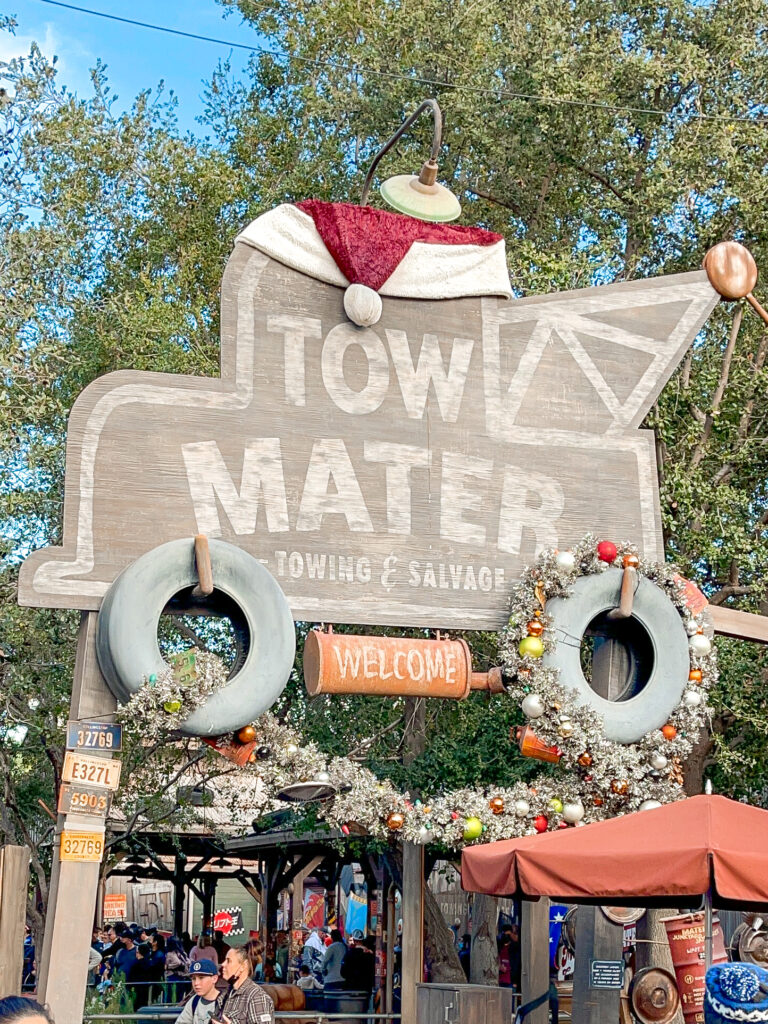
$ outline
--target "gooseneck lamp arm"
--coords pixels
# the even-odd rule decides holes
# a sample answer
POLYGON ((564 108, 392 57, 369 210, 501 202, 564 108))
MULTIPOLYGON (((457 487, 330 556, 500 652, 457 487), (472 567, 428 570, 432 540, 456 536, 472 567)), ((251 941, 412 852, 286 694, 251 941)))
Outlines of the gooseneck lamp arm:
POLYGON ((437 159, 442 141, 443 118, 440 108, 435 99, 430 98, 423 101, 419 106, 399 127, 377 152, 368 170, 363 186, 360 205, 367 205, 373 176, 380 161, 391 149, 395 144, 408 130, 423 112, 428 109, 432 112, 434 124, 432 148, 429 160, 424 163, 419 174, 419 181, 426 186, 434 184, 437 174, 437 159))

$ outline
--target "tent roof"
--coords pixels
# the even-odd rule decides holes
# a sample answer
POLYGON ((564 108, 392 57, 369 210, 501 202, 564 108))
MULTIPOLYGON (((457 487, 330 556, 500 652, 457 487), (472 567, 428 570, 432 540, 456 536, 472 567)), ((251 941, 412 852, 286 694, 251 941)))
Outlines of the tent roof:
POLYGON ((698 897, 712 886, 715 903, 768 904, 768 812, 719 796, 698 796, 651 810, 565 830, 466 848, 462 855, 462 885, 464 890, 516 897, 555 896, 571 902, 624 902, 639 906, 671 897, 698 897))

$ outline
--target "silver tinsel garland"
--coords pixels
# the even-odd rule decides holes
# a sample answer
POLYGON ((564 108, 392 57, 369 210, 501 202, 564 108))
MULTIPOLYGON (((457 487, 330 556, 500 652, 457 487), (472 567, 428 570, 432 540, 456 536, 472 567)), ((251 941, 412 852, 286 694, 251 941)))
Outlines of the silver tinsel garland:
MULTIPOLYGON (((529 695, 537 695, 545 710, 531 724, 541 742, 558 748, 560 759, 552 774, 537 776, 531 784, 520 782, 510 787, 464 788, 417 800, 358 763, 345 757, 331 758, 267 712, 252 724, 258 738, 250 762, 236 771, 260 776, 265 799, 258 810, 274 804, 280 789, 298 782, 317 781, 331 784, 336 795, 317 805, 318 814, 330 827, 383 839, 395 835, 416 843, 438 843, 454 850, 472 842, 487 842, 589 823, 640 809, 647 803, 666 803, 684 798, 681 770, 710 714, 705 697, 717 674, 715 647, 702 656, 691 653, 691 668, 702 671, 701 683, 692 685, 701 700, 692 707, 684 698, 669 717, 677 735, 669 739, 659 729, 647 734, 637 743, 625 745, 606 739, 600 715, 576 702, 576 692, 558 679, 558 671, 542 664, 541 658, 520 655, 519 644, 528 634, 527 623, 537 617, 543 625, 542 639, 545 651, 555 643, 546 613, 546 600, 567 595, 578 576, 602 572, 611 566, 597 556, 597 539, 588 535, 573 550, 573 565, 564 567, 556 551, 546 551, 523 574, 511 597, 509 625, 499 635, 499 653, 505 677, 512 680, 503 699, 521 703, 529 695)), ((198 678, 193 692, 176 684, 171 669, 151 685, 147 683, 122 711, 124 721, 140 722, 143 734, 169 732, 227 678, 225 669, 198 653, 198 678), (182 700, 183 710, 170 715, 165 707, 182 700)), ((676 607, 689 634, 704 629, 704 618, 692 615, 686 603, 684 584, 673 565, 640 560, 636 571, 663 589, 676 607)), ((632 544, 620 543, 613 565, 622 567, 624 555, 637 555, 632 544)))

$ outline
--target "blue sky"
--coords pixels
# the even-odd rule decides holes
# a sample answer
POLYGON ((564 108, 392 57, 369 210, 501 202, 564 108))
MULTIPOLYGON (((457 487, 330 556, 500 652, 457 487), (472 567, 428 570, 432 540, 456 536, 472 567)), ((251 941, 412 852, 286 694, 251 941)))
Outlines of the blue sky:
MULTIPOLYGON (((161 78, 178 95, 178 121, 182 129, 205 133, 195 120, 202 111, 203 82, 208 79, 219 58, 232 57, 233 70, 237 72, 245 66, 249 56, 247 52, 122 24, 46 4, 36 0, 7 0, 2 6, 3 13, 14 15, 19 23, 14 37, 0 32, 0 60, 26 53, 33 39, 48 57, 58 55, 59 81, 81 95, 90 92, 89 71, 99 57, 107 64, 110 82, 119 99, 119 106, 129 106, 134 96, 144 88, 155 87, 161 78)), ((163 5, 146 0, 71 0, 77 5, 124 17, 250 45, 263 45, 263 40, 234 13, 225 18, 225 10, 213 0, 177 0, 163 5)))

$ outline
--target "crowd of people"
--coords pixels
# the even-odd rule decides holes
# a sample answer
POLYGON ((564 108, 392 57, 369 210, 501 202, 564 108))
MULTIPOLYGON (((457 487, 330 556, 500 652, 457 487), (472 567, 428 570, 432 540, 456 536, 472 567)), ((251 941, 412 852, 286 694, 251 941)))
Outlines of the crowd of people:
POLYGON ((227 991, 231 970, 242 971, 247 960, 249 980, 255 984, 288 982, 313 993, 353 991, 373 994, 375 974, 375 939, 356 930, 346 941, 338 929, 302 927, 304 942, 291 958, 288 932, 279 932, 266 948, 259 939, 251 939, 240 949, 233 949, 224 939, 223 932, 203 930, 194 941, 187 932, 180 937, 166 937, 158 929, 118 922, 104 930, 94 929, 89 967, 92 981, 102 992, 107 992, 119 978, 123 980, 137 1010, 153 1002, 186 1000, 179 1024, 205 1024, 218 996, 227 991))

